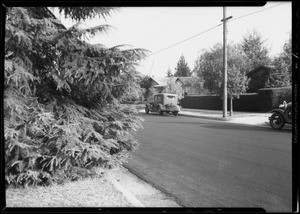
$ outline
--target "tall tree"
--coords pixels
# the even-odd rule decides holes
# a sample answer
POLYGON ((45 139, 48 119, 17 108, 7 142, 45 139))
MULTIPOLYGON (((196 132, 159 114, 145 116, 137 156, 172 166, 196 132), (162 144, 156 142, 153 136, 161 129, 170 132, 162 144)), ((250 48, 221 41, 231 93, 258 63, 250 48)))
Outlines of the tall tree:
MULTIPOLYGON (((212 49, 205 51, 203 50, 201 54, 196 61, 194 70, 199 77, 204 79, 204 86, 211 90, 216 92, 222 96, 223 90, 223 48, 221 44, 216 44, 212 49)), ((239 95, 245 92, 247 88, 249 81, 245 74, 247 69, 247 58, 243 51, 242 46, 238 44, 232 43, 228 45, 228 67, 227 71, 228 75, 227 84, 227 90, 228 96, 231 100, 230 110, 232 116, 233 112, 233 104, 232 100, 235 98, 239 98, 239 95)))
POLYGON ((172 73, 171 69, 169 67, 167 71, 166 77, 173 77, 174 75, 172 73))
POLYGON ((289 86, 291 85, 292 77, 292 55, 291 36, 290 38, 284 45, 282 51, 279 55, 275 57, 273 61, 273 65, 275 66, 275 72, 271 74, 273 75, 271 76, 273 80, 272 82, 271 80, 268 86, 271 87, 282 87, 289 86))
POLYGON ((221 82, 223 66, 222 62, 223 51, 222 53, 223 48, 222 44, 218 43, 208 50, 203 49, 195 62, 195 66, 193 70, 193 71, 196 75, 197 76, 204 80, 204 87, 211 91, 212 92, 216 92, 220 86, 219 82, 221 82))
POLYGON ((186 61, 185 60, 184 56, 182 55, 179 60, 175 69, 175 73, 174 76, 177 77, 187 77, 191 76, 191 70, 188 65, 186 61))
MULTIPOLYGON (((46 7, 15 7, 7 8, 5 28, 4 110, 5 164, 5 180, 7 185, 43 185, 91 174, 95 167, 110 167, 123 162, 131 151, 137 148, 138 144, 133 135, 136 130, 141 127, 141 118, 134 116, 135 109, 119 103, 129 89, 134 86, 136 79, 135 65, 146 56, 143 49, 131 49, 123 50, 122 46, 107 48, 100 44, 92 45, 81 40, 82 36, 92 36, 99 32, 105 32, 110 26, 102 25, 87 29, 77 28, 78 24, 66 29, 46 7)), ((78 21, 98 15, 103 18, 109 14, 114 8, 68 8, 59 8, 62 13, 78 21)))
POLYGON ((148 102, 153 100, 153 96, 155 93, 155 89, 154 89, 151 81, 148 81, 152 78, 148 75, 145 75, 143 78, 143 82, 141 87, 144 89, 142 89, 143 95, 143 97, 145 101, 149 101, 148 102))
POLYGON ((242 44, 242 48, 248 59, 249 66, 247 70, 249 71, 254 69, 259 66, 264 65, 268 65, 272 62, 271 61, 270 57, 268 56, 269 52, 269 50, 265 45, 266 40, 264 40, 260 33, 255 30, 251 31, 253 32, 247 34, 243 37, 242 44))

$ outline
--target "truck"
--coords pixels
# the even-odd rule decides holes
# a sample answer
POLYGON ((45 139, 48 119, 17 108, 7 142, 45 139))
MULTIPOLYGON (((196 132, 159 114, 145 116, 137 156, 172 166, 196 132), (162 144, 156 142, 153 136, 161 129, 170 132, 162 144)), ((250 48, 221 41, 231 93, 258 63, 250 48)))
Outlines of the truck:
POLYGON ((154 94, 153 101, 146 104, 145 109, 145 113, 148 114, 150 113, 148 112, 155 112, 159 115, 161 116, 165 112, 174 114, 174 116, 177 116, 180 110, 180 106, 178 104, 178 96, 177 94, 161 93, 157 93, 159 94, 154 94))

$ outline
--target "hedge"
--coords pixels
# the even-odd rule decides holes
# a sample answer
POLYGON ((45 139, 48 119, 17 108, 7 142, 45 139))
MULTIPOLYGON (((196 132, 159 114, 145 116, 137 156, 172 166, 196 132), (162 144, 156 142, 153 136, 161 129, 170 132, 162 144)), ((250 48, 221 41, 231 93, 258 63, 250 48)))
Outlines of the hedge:
MULTIPOLYGON (((233 101, 233 110, 236 111, 262 112, 267 112, 273 109, 278 107, 283 101, 290 102, 292 101, 292 87, 283 87, 281 88, 264 88, 259 90, 258 93, 254 93, 242 94, 239 99, 235 98, 233 101)), ((222 110, 223 100, 218 96, 197 96, 186 96, 180 100, 180 105, 184 108, 202 109, 213 110, 222 110)), ((228 99, 228 111, 230 103, 228 99)))
POLYGON ((284 87, 280 88, 264 88, 259 90, 258 94, 261 102, 260 103, 260 109, 263 111, 268 111, 278 107, 279 105, 283 103, 283 101, 290 102, 292 101, 292 87, 284 87))

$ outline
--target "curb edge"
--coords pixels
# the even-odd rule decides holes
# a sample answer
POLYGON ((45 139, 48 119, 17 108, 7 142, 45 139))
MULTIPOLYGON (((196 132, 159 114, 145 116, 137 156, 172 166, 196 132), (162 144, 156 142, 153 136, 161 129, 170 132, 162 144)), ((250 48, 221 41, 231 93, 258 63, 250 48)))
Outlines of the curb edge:
POLYGON ((145 207, 145 205, 136 198, 130 191, 125 188, 114 179, 111 181, 114 186, 121 192, 123 193, 123 194, 134 207, 145 207))

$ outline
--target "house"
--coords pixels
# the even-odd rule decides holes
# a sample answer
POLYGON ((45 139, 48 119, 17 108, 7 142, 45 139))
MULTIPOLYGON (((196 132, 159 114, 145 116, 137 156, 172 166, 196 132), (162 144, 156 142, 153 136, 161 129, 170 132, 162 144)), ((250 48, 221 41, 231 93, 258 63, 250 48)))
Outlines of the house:
POLYGON ((149 87, 154 88, 157 93, 161 93, 169 83, 173 83, 178 85, 178 86, 182 88, 182 95, 193 94, 198 94, 202 92, 202 90, 204 94, 208 93, 206 89, 203 89, 203 82, 200 83, 200 88, 201 88, 200 92, 198 88, 196 91, 194 87, 193 89, 192 82, 194 77, 165 77, 161 78, 147 77, 149 78, 145 78, 140 84, 142 88, 146 88, 149 87))
POLYGON ((159 84, 158 82, 154 80, 155 79, 151 77, 147 77, 143 79, 140 83, 141 88, 152 88, 156 85, 160 85, 159 84))
POLYGON ((182 89, 182 93, 184 93, 184 87, 183 83, 179 80, 178 81, 178 77, 166 77, 162 78, 156 78, 156 80, 158 83, 158 85, 156 85, 152 88, 154 88, 160 93, 166 88, 168 84, 172 84, 176 85, 180 88, 182 89))
POLYGON ((247 92, 254 93, 252 92, 257 92, 259 89, 264 88, 272 81, 271 75, 274 71, 275 67, 273 66, 265 66, 261 65, 247 73, 246 76, 250 79, 247 92))

